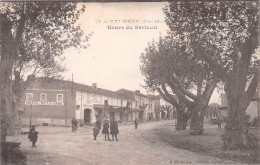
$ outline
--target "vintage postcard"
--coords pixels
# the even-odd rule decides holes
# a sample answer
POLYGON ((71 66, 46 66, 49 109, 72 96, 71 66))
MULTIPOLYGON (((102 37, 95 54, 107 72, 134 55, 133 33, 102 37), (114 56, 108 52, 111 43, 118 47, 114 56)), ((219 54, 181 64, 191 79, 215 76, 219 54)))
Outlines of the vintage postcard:
POLYGON ((207 164, 259 164, 259 97, 260 93, 259 76, 259 1, 176 1, 170 2, 138 1, 113 1, 107 2, 93 1, 0 1, 1 26, 0 31, 1 35, 0 74, 1 164, 21 164, 36 165, 40 164, 91 165, 126 165, 207 164))

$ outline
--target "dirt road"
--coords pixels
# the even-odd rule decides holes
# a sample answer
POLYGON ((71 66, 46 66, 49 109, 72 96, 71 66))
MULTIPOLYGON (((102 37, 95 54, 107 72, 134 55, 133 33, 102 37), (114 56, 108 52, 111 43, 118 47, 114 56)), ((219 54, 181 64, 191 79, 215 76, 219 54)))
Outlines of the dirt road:
POLYGON ((119 129, 120 133, 118 137, 120 141, 104 141, 104 136, 101 134, 98 135, 97 140, 93 140, 92 130, 91 126, 82 127, 77 130, 77 132, 71 132, 71 128, 67 127, 38 127, 39 137, 36 144, 38 148, 31 148, 31 144, 26 135, 15 136, 13 137, 8 137, 8 141, 22 141, 21 150, 27 153, 27 165, 42 164, 64 164, 73 165, 87 164, 116 165, 141 164, 139 165, 148 164, 192 164, 237 164, 236 162, 203 155, 185 150, 174 148, 159 140, 155 141, 151 141, 147 140, 146 136, 153 136, 155 135, 145 133, 148 131, 162 125, 168 126, 172 124, 172 121, 159 121, 161 122, 146 123, 140 124, 137 130, 134 129, 134 125, 119 125, 119 129))

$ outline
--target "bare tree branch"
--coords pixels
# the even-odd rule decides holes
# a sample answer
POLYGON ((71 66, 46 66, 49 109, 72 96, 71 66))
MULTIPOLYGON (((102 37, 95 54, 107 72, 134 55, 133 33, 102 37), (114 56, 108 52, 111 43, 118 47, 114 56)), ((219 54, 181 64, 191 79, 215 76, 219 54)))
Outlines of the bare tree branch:
POLYGON ((192 45, 195 54, 197 55, 207 62, 212 68, 212 69, 214 72, 220 79, 225 80, 227 77, 227 71, 224 70, 218 63, 214 61, 212 57, 214 56, 210 54, 212 53, 209 54, 211 55, 207 55, 210 53, 204 49, 199 42, 194 42, 192 45))
POLYGON ((202 86, 202 79, 199 75, 197 78, 197 97, 200 97, 201 96, 202 86))
POLYGON ((18 26, 16 33, 16 38, 15 36, 16 42, 17 45, 21 40, 21 39, 23 32, 26 19, 25 16, 24 12, 25 4, 27 2, 23 2, 22 5, 21 14, 18 26))
POLYGON ((178 87, 179 90, 185 95, 189 97, 194 100, 198 97, 197 96, 190 92, 186 89, 185 89, 179 79, 176 75, 177 74, 173 74, 170 78, 171 81, 175 81, 174 82, 178 87))
POLYGON ((165 91, 164 89, 163 91, 158 87, 157 86, 157 90, 162 97, 168 102, 174 105, 176 108, 180 106, 179 105, 178 100, 171 96, 167 91, 168 90, 165 91), (163 93, 164 90, 165 93, 163 93))
POLYGON ((219 80, 219 79, 215 77, 210 83, 210 84, 207 85, 202 95, 204 100, 208 103, 210 99, 210 97, 212 94, 219 80))
POLYGON ((174 83, 170 82, 167 82, 167 83, 175 94, 176 94, 178 98, 188 106, 192 106, 193 104, 193 102, 186 98, 184 94, 179 91, 177 87, 176 87, 174 83))

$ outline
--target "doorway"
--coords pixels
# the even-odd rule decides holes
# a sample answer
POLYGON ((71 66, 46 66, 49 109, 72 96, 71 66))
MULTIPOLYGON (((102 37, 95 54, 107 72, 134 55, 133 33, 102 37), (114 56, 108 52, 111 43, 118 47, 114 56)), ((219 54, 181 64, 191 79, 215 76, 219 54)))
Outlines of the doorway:
POLYGON ((114 119, 114 112, 110 112, 110 120, 114 119))
POLYGON ((86 124, 90 124, 90 114, 91 110, 89 109, 85 109, 84 112, 84 123, 86 124))

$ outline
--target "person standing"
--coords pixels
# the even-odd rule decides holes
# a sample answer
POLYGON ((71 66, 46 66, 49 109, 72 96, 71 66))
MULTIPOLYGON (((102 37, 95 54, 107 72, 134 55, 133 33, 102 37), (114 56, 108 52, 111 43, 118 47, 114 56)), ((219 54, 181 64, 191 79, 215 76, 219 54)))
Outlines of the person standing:
POLYGON ((98 134, 100 129, 98 127, 97 123, 95 123, 93 130, 94 139, 92 140, 96 140, 98 134))
POLYGON ((138 121, 135 117, 134 125, 135 123, 135 129, 137 129, 138 125, 138 121))
POLYGON ((96 121, 96 124, 99 129, 101 129, 101 123, 99 119, 96 121))
POLYGON ((76 119, 74 117, 72 120, 72 131, 75 131, 77 128, 78 123, 76 119))
POLYGON ((38 133, 35 129, 35 127, 37 126, 33 125, 29 133, 28 137, 32 143, 32 148, 36 147, 35 143, 37 142, 38 137, 38 133))
POLYGON ((106 140, 106 135, 108 137, 108 141, 110 141, 109 134, 109 121, 106 119, 104 122, 102 132, 102 134, 105 134, 105 142, 106 140))
POLYGON ((221 119, 219 115, 217 118, 218 129, 222 128, 221 127, 221 119))
POLYGON ((117 121, 116 121, 114 117, 111 122, 110 129, 110 133, 112 136, 112 141, 114 141, 114 135, 116 139, 116 141, 118 141, 117 134, 119 134, 118 125, 117 121))

